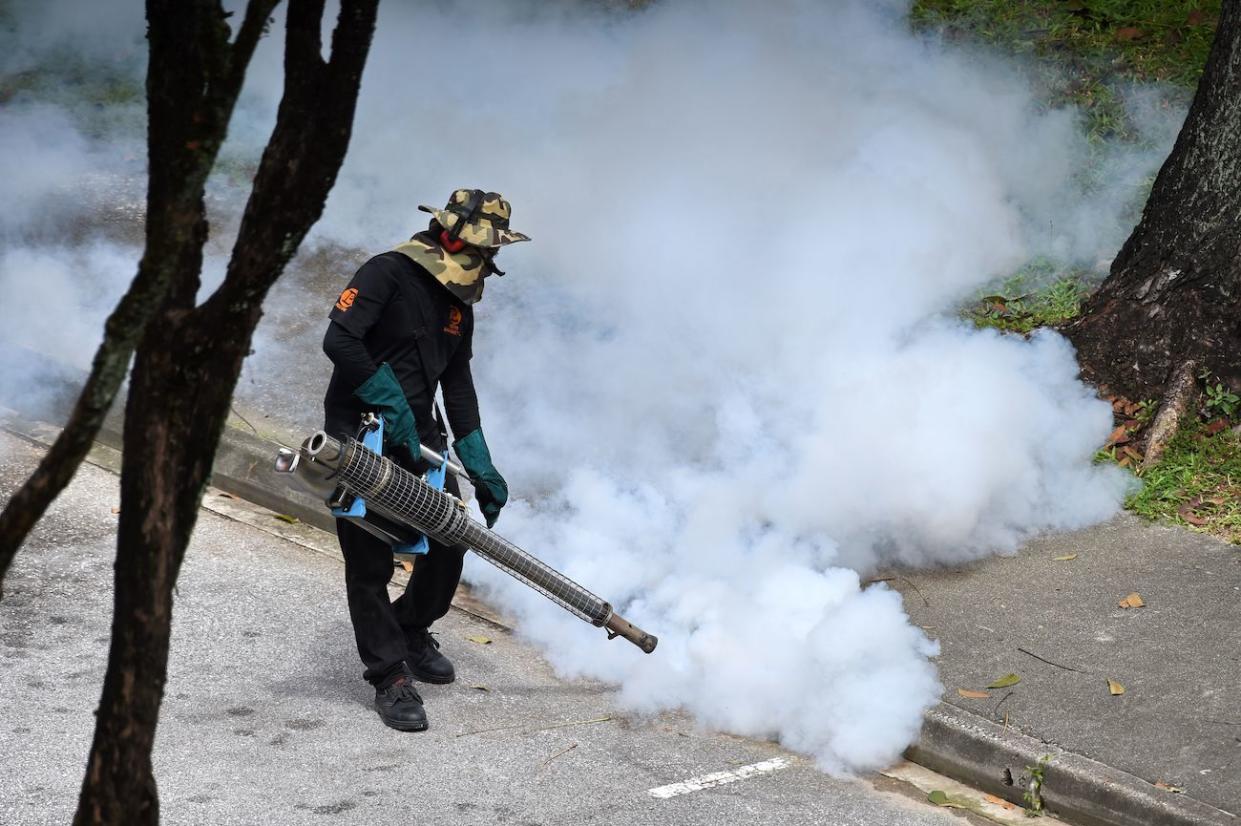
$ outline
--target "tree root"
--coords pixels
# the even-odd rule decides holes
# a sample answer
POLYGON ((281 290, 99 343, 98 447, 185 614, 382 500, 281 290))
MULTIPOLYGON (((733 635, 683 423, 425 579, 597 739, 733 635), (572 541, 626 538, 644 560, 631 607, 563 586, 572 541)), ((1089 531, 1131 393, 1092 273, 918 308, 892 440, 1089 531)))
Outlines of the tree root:
POLYGON ((1150 430, 1141 467, 1142 471, 1151 467, 1159 462, 1168 444, 1180 429, 1185 415, 1197 399, 1198 391, 1195 375, 1198 363, 1193 359, 1182 362, 1172 375, 1150 430))

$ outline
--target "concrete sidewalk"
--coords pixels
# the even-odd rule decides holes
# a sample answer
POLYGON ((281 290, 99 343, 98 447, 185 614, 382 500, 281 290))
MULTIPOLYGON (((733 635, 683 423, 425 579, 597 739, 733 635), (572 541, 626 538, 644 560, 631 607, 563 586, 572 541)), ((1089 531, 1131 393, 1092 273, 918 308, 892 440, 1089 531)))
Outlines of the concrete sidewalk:
MULTIPOLYGON (((907 752, 911 760, 1017 803, 1025 803, 1035 771, 1045 776, 1040 795, 1048 810, 1083 825, 1162 824, 1173 826, 1241 824, 1241 737, 1241 654, 1232 642, 1241 632, 1241 553, 1233 546, 1180 529, 1149 525, 1126 515, 1093 529, 1034 541, 1015 556, 990 558, 960 569, 932 572, 893 571, 879 576, 903 594, 911 618, 941 643, 940 672, 946 690, 940 705, 928 714, 919 742, 907 752), (1020 675, 1020 683, 978 699, 962 697, 957 689, 978 690, 1009 673, 1020 675), (1146 607, 1123 609, 1117 604, 1133 591, 1142 595, 1146 607), (1120 697, 1109 693, 1109 678, 1126 688, 1120 697)), ((215 486, 313 525, 332 527, 321 504, 291 490, 270 471, 275 443, 231 427, 221 446, 213 477, 215 486)), ((53 429, 23 421, 27 437, 50 439, 53 429)), ((481 616, 500 620, 484 606, 467 602, 463 607, 481 616)), ((100 434, 103 443, 120 444, 115 426, 100 434)))
POLYGON ((940 672, 945 688, 943 718, 952 722, 915 750, 919 759, 942 771, 974 762, 975 782, 995 790, 1008 779, 992 751, 1031 738, 1050 760, 1044 790, 1049 802, 1057 796, 1057 768, 1077 769, 1094 761, 1099 787, 1078 791, 1096 799, 1114 796, 1134 823, 1230 822, 1227 812, 1241 812, 1241 668, 1241 548, 1178 528, 1152 525, 1126 514, 1091 529, 1035 540, 1014 556, 992 558, 958 569, 933 572, 891 571, 889 584, 902 592, 910 617, 941 643, 940 672), (957 689, 978 690, 1009 674, 1018 674, 1021 683, 988 692, 986 699, 964 698, 957 689), (1145 607, 1124 609, 1118 604, 1133 592, 1140 595, 1145 607), (1123 685, 1124 695, 1111 695, 1108 679, 1123 685))

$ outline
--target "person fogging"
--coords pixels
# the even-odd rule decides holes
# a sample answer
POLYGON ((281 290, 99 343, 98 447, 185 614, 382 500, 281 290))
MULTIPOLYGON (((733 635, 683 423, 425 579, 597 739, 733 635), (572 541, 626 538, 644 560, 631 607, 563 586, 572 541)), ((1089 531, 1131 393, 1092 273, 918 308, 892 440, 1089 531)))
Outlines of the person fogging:
MULTIPOLYGON (((433 399, 441 387, 454 452, 470 478, 488 527, 493 526, 508 497, 507 484, 493 464, 483 433, 470 364, 474 323, 472 306, 482 298, 486 277, 505 274, 493 264, 500 247, 530 238, 509 228, 511 205, 497 193, 458 188, 443 209, 418 206, 433 215, 428 230, 414 235, 409 241, 368 260, 353 277, 331 311, 322 348, 335 367, 324 399, 326 432, 339 438, 354 438, 365 412, 384 416, 384 452, 409 471, 422 474, 429 467, 421 456, 420 442, 443 455, 449 436, 433 399)), ((413 680, 446 685, 455 679, 454 667, 430 632, 431 625, 446 614, 460 579, 465 549, 431 541, 428 553, 418 559, 404 593, 393 603, 386 589, 394 568, 391 546, 350 521, 337 518, 337 534, 344 558, 348 605, 365 679, 376 688, 375 707, 384 724, 399 730, 426 730, 427 716, 413 680)), ((445 490, 459 497, 455 476, 446 474, 445 490)))

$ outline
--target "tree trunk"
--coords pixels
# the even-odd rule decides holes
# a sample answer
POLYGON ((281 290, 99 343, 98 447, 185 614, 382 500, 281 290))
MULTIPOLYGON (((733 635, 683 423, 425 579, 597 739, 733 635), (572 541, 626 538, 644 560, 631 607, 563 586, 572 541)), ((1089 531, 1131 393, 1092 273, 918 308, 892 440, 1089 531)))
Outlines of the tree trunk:
POLYGON ((186 270, 170 290, 138 346, 126 409, 112 645, 91 753, 79 800, 76 824, 158 824, 158 799, 150 759, 166 675, 171 625, 172 593, 229 410, 232 394, 261 313, 262 301, 319 215, 347 150, 359 85, 373 32, 378 0, 343 0, 329 62, 321 58, 320 31, 324 0, 290 0, 286 41, 285 88, 274 131, 260 165, 223 284, 206 303, 193 307, 200 272, 186 270))
POLYGON ((195 521, 202 490, 213 460, 218 433, 199 433, 194 426, 204 408, 228 407, 232 386, 211 382, 202 354, 193 362, 166 345, 170 341, 193 344, 183 313, 178 323, 165 316, 152 323, 139 348, 132 375, 125 418, 118 545, 111 647, 92 748, 75 824, 153 824, 159 821, 157 792, 150 760, 166 676, 171 626, 173 589, 195 521))
POLYGON ((1241 0, 1224 0, 1215 41, 1189 112, 1173 150, 1158 175, 1141 220, 1114 261, 1108 278, 1086 303, 1082 316, 1064 330, 1076 347, 1084 377, 1134 400, 1162 397, 1176 367, 1192 359, 1234 387, 1241 387, 1241 236, 1241 0))

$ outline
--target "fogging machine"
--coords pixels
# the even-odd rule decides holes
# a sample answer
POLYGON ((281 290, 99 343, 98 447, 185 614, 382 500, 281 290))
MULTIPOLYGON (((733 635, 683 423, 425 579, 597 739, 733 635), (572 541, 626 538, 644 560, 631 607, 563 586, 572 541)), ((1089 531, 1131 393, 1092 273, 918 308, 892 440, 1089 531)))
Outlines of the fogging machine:
POLYGON ((463 545, 576 616, 606 630, 609 638, 623 637, 650 654, 659 641, 616 613, 609 603, 471 518, 462 501, 443 490, 446 472, 468 480, 466 472, 449 458, 422 445, 422 457, 433 466, 424 477, 410 472, 383 455, 383 418, 367 415, 357 439, 338 440, 321 430, 308 437, 297 451, 281 447, 275 461, 276 472, 296 476, 318 495, 325 495, 325 503, 338 518, 349 519, 384 540, 399 554, 426 554, 428 537, 446 545, 463 545))

